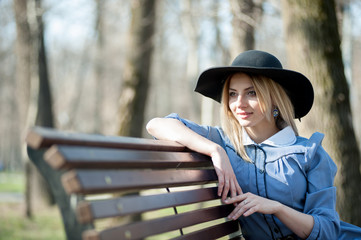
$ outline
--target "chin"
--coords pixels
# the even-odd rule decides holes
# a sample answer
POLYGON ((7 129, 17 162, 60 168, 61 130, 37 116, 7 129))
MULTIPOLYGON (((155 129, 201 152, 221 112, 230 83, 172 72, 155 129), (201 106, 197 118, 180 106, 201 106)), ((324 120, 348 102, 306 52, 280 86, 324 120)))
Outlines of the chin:
POLYGON ((243 120, 238 120, 239 123, 242 127, 247 128, 245 127, 250 127, 252 125, 249 121, 243 120))

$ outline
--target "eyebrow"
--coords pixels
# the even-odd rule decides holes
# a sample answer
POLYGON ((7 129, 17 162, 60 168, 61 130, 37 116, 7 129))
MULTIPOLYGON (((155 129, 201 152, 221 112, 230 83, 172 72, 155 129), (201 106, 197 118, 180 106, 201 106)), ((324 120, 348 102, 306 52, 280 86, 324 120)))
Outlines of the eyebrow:
MULTIPOLYGON (((248 91, 249 90, 254 89, 254 86, 250 86, 250 87, 244 89, 244 91, 248 91)), ((236 89, 230 88, 228 89, 232 91, 238 91, 236 89)))

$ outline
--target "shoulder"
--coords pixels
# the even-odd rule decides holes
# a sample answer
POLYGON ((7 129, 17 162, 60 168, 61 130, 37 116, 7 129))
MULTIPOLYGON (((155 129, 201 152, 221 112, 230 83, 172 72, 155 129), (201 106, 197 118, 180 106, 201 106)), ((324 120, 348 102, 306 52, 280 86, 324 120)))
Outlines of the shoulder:
POLYGON ((323 166, 328 168, 332 174, 336 172, 336 166, 331 158, 322 146, 322 141, 325 135, 316 131, 310 138, 307 138, 299 136, 296 137, 296 141, 292 144, 287 146, 277 147, 273 147, 267 148, 268 159, 266 160, 269 162, 276 161, 282 159, 286 160, 287 162, 292 161, 296 162, 300 169, 305 173, 317 167, 323 166))
POLYGON ((311 171, 317 168, 324 168, 328 170, 332 175, 336 174, 337 169, 336 165, 332 159, 323 147, 322 142, 325 136, 323 133, 315 132, 309 139, 301 137, 297 137, 297 142, 295 143, 302 146, 304 150, 304 156, 302 159, 304 162, 306 171, 311 171))

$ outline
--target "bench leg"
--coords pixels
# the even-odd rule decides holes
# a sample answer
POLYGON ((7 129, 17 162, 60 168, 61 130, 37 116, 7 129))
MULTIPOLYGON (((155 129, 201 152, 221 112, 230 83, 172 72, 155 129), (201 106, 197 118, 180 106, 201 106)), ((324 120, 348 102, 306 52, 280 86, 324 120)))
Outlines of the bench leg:
POLYGON ((40 173, 48 183, 55 198, 55 200, 60 210, 62 217, 66 234, 68 240, 77 240, 82 238, 82 233, 84 230, 93 228, 92 224, 80 224, 76 219, 76 215, 74 209, 71 204, 70 200, 70 196, 66 193, 62 185, 61 180, 62 171, 57 171, 51 168, 48 163, 44 161, 43 156, 45 150, 35 150, 29 147, 27 149, 28 155, 30 159, 38 169, 40 173))

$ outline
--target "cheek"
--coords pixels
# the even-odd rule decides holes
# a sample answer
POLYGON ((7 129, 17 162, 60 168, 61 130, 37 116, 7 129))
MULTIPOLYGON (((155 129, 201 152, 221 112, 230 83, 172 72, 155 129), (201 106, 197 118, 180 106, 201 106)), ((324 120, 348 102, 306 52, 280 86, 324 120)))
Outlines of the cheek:
POLYGON ((261 109, 259 104, 257 100, 252 100, 254 101, 249 101, 249 106, 253 109, 258 111, 262 111, 259 109, 261 109))
POLYGON ((228 105, 229 109, 233 112, 235 112, 236 108, 236 103, 234 101, 230 101, 228 105))
POLYGON ((228 106, 231 110, 234 102, 235 101, 230 100, 228 102, 228 106))

